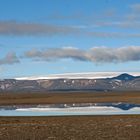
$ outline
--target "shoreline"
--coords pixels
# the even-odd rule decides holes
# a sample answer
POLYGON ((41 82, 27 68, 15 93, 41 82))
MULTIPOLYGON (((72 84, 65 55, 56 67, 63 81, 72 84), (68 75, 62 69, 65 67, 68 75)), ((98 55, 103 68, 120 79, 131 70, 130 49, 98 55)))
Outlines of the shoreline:
MULTIPOLYGON (((11 138, 15 140, 31 140, 35 139, 40 140, 72 140, 91 140, 95 139, 100 140, 116 140, 120 139, 125 140, 133 140, 131 139, 139 140, 140 136, 140 115, 94 115, 74 116, 19 116, 15 117, 11 116, 0 116, 0 140, 11 140, 11 138)), ((0 94, 0 105, 33 105, 39 104, 44 105, 44 104, 79 103, 99 103, 114 102, 131 103, 140 104, 140 92, 136 92, 108 92, 107 93, 103 92, 74 92, 70 93, 66 92, 61 93, 28 93, 22 94, 18 93, 14 94, 12 93, 0 94)))
POLYGON ((43 104, 54 104, 77 103, 111 103, 116 102, 129 103, 140 104, 140 92, 130 91, 132 92, 83 92, 67 92, 49 93, 10 93, 0 93, 0 105, 26 105, 43 104))

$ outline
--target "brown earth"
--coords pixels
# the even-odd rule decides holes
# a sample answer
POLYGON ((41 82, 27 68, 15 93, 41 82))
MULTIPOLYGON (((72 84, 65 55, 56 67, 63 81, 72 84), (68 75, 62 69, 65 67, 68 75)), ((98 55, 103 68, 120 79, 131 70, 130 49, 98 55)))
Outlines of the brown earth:
POLYGON ((21 104, 45 104, 62 103, 87 103, 112 102, 121 102, 136 103, 140 103, 140 92, 60 92, 54 93, 20 93, 0 93, 0 105, 4 105, 21 104))
POLYGON ((125 115, 123 116, 80 116, 58 117, 0 117, 0 140, 140 140, 140 115, 125 115))

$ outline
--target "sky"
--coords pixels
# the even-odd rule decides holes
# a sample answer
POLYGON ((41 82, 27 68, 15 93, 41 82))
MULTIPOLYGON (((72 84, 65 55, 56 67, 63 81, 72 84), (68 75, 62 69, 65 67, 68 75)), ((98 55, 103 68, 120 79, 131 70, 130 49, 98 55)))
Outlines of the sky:
POLYGON ((11 78, 27 76, 33 76, 68 73, 91 72, 140 72, 140 0, 0 0, 0 78, 11 78))

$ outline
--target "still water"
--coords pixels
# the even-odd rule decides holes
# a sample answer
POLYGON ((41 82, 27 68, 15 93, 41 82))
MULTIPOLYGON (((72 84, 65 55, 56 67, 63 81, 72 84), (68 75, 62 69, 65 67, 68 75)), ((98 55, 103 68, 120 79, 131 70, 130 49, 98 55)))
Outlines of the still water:
POLYGON ((39 105, 22 105, 4 106, 0 106, 0 116, 61 116, 80 115, 119 115, 124 114, 122 115, 131 114, 140 114, 140 104, 133 104, 115 103, 84 103, 76 104, 72 103, 74 104, 63 104, 39 105))

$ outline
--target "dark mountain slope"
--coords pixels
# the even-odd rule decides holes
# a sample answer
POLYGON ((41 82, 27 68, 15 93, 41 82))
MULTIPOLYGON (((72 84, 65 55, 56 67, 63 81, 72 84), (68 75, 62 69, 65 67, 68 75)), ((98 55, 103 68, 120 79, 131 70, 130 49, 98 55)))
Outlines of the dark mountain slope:
POLYGON ((125 73, 115 77, 111 78, 99 79, 53 79, 35 80, 20 80, 10 79, 0 80, 0 91, 14 91, 19 92, 24 91, 28 92, 41 91, 61 91, 80 90, 84 90, 103 91, 126 91, 132 90, 136 91, 140 91, 140 77, 138 76, 133 76, 126 73, 125 73))

